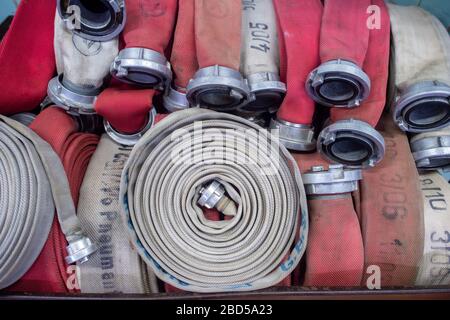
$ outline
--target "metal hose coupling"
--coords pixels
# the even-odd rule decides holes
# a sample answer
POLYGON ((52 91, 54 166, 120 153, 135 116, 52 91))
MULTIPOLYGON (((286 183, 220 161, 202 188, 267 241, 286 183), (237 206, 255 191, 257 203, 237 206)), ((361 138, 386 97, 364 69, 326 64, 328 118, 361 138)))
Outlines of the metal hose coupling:
POLYGON ((338 164, 331 164, 327 170, 322 166, 314 166, 307 172, 303 174, 303 181, 305 186, 306 194, 310 196, 332 195, 350 193, 358 190, 358 184, 361 179, 362 181, 362 171, 359 169, 353 169, 345 168, 344 165, 338 164))
POLYGON ((123 82, 148 88, 151 88, 162 91, 169 87, 172 79, 172 72, 170 63, 165 56, 158 52, 147 48, 125 48, 120 51, 111 66, 110 71, 112 76, 123 82))
POLYGON ((427 170, 446 169, 450 167, 450 129, 445 130, 417 134, 410 139, 410 145, 413 157, 416 163, 417 168, 423 170, 427 170))
POLYGON ((280 142, 289 150, 302 151, 311 151, 315 150, 316 146, 315 132, 314 127, 308 125, 292 123, 284 120, 278 119, 271 119, 270 129, 278 129, 280 142))
POLYGON ((66 237, 69 243, 67 247, 66 247, 68 255, 64 258, 67 264, 82 263, 88 261, 90 256, 98 249, 96 245, 80 230, 79 230, 74 233, 67 236, 66 237))
POLYGON ((155 124, 156 110, 153 105, 148 115, 148 119, 144 127, 139 131, 135 133, 130 134, 121 132, 117 130, 112 126, 110 122, 104 119, 103 123, 106 134, 115 142, 121 145, 128 146, 134 146, 151 127, 155 124))
POLYGON ((353 119, 337 121, 325 127, 320 133, 317 140, 317 148, 320 153, 329 160, 333 162, 343 164, 352 168, 368 168, 376 166, 384 157, 385 151, 385 142, 383 136, 366 122, 353 119))
POLYGON ((126 9, 124 0, 58 0, 57 5, 57 10, 67 29, 85 39, 95 41, 108 41, 117 37, 122 31, 126 22, 126 9))
POLYGON ((228 216, 235 216, 237 212, 237 208, 233 200, 228 197, 225 190, 224 186, 217 180, 213 180, 200 189, 200 197, 197 203, 201 206, 209 209, 216 208, 220 212, 228 216))
POLYGON ((338 59, 339 60, 333 60, 323 63, 317 68, 311 72, 306 82, 306 88, 310 97, 318 103, 325 106, 336 107, 351 108, 360 106, 363 101, 367 99, 370 93, 371 86, 371 82, 368 76, 359 66, 352 62, 338 59))
POLYGON ((163 103, 166 110, 170 112, 173 112, 186 109, 190 107, 189 101, 187 99, 185 89, 183 90, 178 90, 172 87, 170 87, 167 94, 163 96, 163 103))
POLYGON ((450 86, 444 83, 437 81, 423 81, 410 86, 400 92, 396 99, 393 109, 393 117, 395 122, 402 131, 411 132, 417 133, 434 131, 442 129, 450 124, 450 86))
POLYGON ((206 67, 198 70, 188 84, 187 89, 187 99, 193 107, 200 107, 220 111, 231 111, 236 110, 253 99, 247 82, 242 76, 240 72, 224 66, 215 65, 215 66, 206 67))

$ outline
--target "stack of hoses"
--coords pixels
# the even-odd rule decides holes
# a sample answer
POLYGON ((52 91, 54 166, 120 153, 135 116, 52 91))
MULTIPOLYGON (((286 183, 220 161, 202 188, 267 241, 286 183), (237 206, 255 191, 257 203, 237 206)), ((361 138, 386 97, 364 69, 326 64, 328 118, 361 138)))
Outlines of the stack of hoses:
POLYGON ((292 156, 278 142, 274 137, 250 122, 236 116, 199 109, 187 109, 170 115, 147 132, 134 148, 122 174, 120 194, 130 237, 144 261, 151 266, 158 277, 169 284, 188 291, 207 292, 256 290, 277 284, 290 274, 302 257, 306 246, 308 227, 306 198, 299 170, 292 156), (201 208, 197 204, 202 186, 212 180, 220 180, 230 197, 236 204, 237 210, 233 219, 224 221, 213 221, 206 219, 201 208), (299 240, 295 243, 296 235, 299 240))

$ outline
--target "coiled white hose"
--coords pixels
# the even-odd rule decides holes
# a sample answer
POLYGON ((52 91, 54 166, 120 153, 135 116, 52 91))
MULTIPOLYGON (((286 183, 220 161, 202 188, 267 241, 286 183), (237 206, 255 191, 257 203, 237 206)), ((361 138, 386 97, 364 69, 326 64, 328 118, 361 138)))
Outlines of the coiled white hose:
POLYGON ((190 109, 174 113, 149 130, 134 148, 122 175, 120 193, 131 239, 146 262, 151 266, 158 277, 174 286, 185 290, 199 292, 240 291, 256 290, 277 284, 295 268, 304 253, 307 240, 308 227, 306 197, 299 170, 294 159, 275 137, 248 121, 232 115, 199 109, 190 109), (208 221, 197 203, 202 185, 214 179, 221 181, 238 208, 235 217, 228 221, 208 221), (267 138, 267 145, 257 138, 254 129, 267 138))

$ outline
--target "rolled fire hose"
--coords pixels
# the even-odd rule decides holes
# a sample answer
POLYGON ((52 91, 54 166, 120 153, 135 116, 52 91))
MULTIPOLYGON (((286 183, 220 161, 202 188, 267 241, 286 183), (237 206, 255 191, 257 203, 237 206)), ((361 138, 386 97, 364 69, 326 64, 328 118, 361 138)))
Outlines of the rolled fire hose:
POLYGON ((317 152, 313 154, 296 154, 294 157, 302 171, 308 201, 310 222, 310 226, 306 256, 306 266, 305 279, 303 285, 320 287, 327 286, 359 286, 362 280, 364 263, 364 250, 359 221, 355 211, 351 193, 358 189, 358 183, 362 178, 362 173, 360 169, 347 169, 340 165, 326 165, 317 152))
MULTIPOLYGON (((31 129, 48 142, 60 158, 69 181, 70 191, 76 207, 78 200, 78 192, 90 158, 94 151, 98 142, 98 136, 93 134, 79 133, 77 121, 58 108, 48 108, 41 113, 31 125, 31 129)), ((7 291, 22 292, 63 293, 78 291, 75 270, 68 267, 65 259, 67 242, 62 232, 57 219, 54 219, 49 236, 40 254, 30 269, 12 286, 7 291)))
POLYGON ((126 227, 121 218, 119 200, 119 190, 121 173, 131 151, 130 147, 121 146, 113 142, 105 133, 101 139, 99 145, 90 162, 80 190, 80 199, 77 214, 89 237, 98 244, 99 249, 89 260, 79 266, 80 289, 82 293, 132 293, 137 294, 158 292, 158 288, 156 278, 134 249, 128 239, 126 232, 126 227))
POLYGON ((232 115, 195 108, 173 113, 148 131, 134 148, 122 174, 120 193, 123 215, 127 222, 130 239, 146 263, 150 265, 159 278, 173 286, 187 291, 202 292, 243 291, 262 289, 278 283, 291 273, 303 255, 307 239, 308 226, 306 201, 300 173, 291 155, 266 130, 256 131, 258 127, 250 122, 232 115), (236 209, 233 219, 226 221, 211 221, 206 219, 197 203, 204 185, 213 180, 221 180, 236 209), (224 155, 232 157, 223 163, 224 155), (298 242, 294 242, 296 234, 300 234, 298 242), (288 253, 290 257, 282 263, 288 253))
POLYGON ((1 149, 2 167, 0 176, 3 190, 11 190, 8 194, 2 193, 1 209, 3 225, 10 228, 3 228, 0 233, 0 288, 5 288, 17 281, 28 271, 39 255, 44 246, 52 224, 55 207, 58 214, 58 220, 62 230, 68 242, 66 262, 70 264, 79 261, 86 260, 96 249, 95 245, 85 235, 79 221, 76 216, 75 209, 62 163, 56 154, 46 142, 30 129, 15 121, 0 115, 1 121, 1 149))
POLYGON ((155 121, 156 111, 152 104, 153 97, 156 92, 152 89, 134 89, 126 84, 113 84, 100 94, 95 103, 95 108, 96 112, 104 117, 104 127, 106 132, 110 137, 114 141, 122 145, 132 146, 139 140, 148 129, 152 127, 155 121))
POLYGON ((235 110, 240 106, 247 103, 250 99, 250 89, 239 71, 240 67, 241 37, 241 0, 231 0, 227 1, 217 0, 195 0, 195 34, 196 52, 199 68, 187 86, 187 98, 191 106, 208 108, 220 111, 228 111, 235 110))
POLYGON ((6 35, 1 41, 0 52, 0 64, 2 68, 0 75, 0 82, 3 88, 0 92, 0 113, 9 115, 32 110, 36 108, 46 96, 47 84, 55 72, 55 63, 53 47, 53 24, 56 8, 55 1, 41 0, 31 0, 20 2, 13 20, 6 35), (28 81, 23 81, 25 76, 28 81))
POLYGON ((362 69, 369 43, 368 12, 371 5, 371 0, 325 0, 322 21, 320 41, 320 56, 322 63, 319 67, 313 70, 307 80, 307 87, 309 96, 322 105, 333 107, 341 107, 345 108, 356 107, 369 97, 371 86, 371 79, 362 69))
POLYGON ((285 59, 287 68, 286 77, 288 92, 277 114, 277 118, 271 121, 271 129, 280 129, 280 140, 288 149, 300 151, 310 151, 316 149, 316 142, 314 136, 314 129, 312 125, 315 108, 314 101, 310 99, 305 88, 305 80, 310 71, 320 63, 319 52, 320 25, 323 8, 320 0, 309 0, 301 2, 296 2, 285 0, 274 0, 281 31, 280 43, 284 41, 285 55, 281 54, 281 60, 285 59))
POLYGON ((418 275, 415 284, 419 286, 446 285, 450 285, 450 212, 449 208, 450 200, 450 187, 447 181, 437 172, 428 172, 420 175, 420 179, 424 206, 424 222, 425 228, 424 237, 424 249, 423 256, 418 275))
POLYGON ((109 41, 119 36, 125 26, 126 18, 126 0, 57 0, 57 5, 58 13, 68 30, 87 40, 98 41, 109 41))
POLYGON ((154 89, 163 90, 169 86, 172 78, 172 71, 164 53, 171 39, 175 24, 177 9, 177 0, 126 0, 127 20, 123 33, 123 39, 125 44, 125 48, 121 50, 111 66, 111 74, 119 80, 126 83, 132 84, 154 89))
POLYGON ((330 112, 330 124, 325 127, 319 135, 317 145, 318 150, 331 161, 355 167, 373 167, 383 159, 385 148, 384 140, 381 134, 374 129, 380 118, 386 104, 386 96, 389 72, 390 40, 390 24, 388 10, 384 0, 371 0, 372 5, 379 11, 380 26, 370 30, 370 39, 364 63, 364 69, 372 82, 370 94, 365 102, 358 108, 332 108, 330 112))
MULTIPOLYGON (((381 286, 404 286, 413 285, 417 274, 418 268, 423 252, 423 233, 424 229, 422 196, 421 196, 418 173, 408 145, 407 137, 395 125, 390 117, 384 116, 381 123, 383 135, 386 143, 386 154, 384 160, 375 168, 363 172, 363 179, 360 186, 361 202, 361 220, 365 252, 365 270, 370 266, 379 266, 381 273, 381 286)), ((366 274, 363 284, 364 286, 370 274, 366 274)))
POLYGON ((410 145, 414 160, 416 161, 417 168, 423 170, 431 170, 446 169, 450 168, 450 128, 437 131, 421 133, 414 136, 410 139, 410 145))
POLYGON ((392 23, 394 53, 393 60, 396 89, 396 100, 392 109, 394 120, 403 131, 416 132, 434 131, 449 125, 450 116, 450 39, 447 31, 438 19, 420 7, 412 6, 400 6, 389 4, 389 10, 392 23))
POLYGON ((64 27, 64 22, 57 13, 55 17, 54 40, 54 45, 58 75, 48 83, 48 89, 47 93, 50 100, 56 105, 64 109, 73 115, 84 114, 95 114, 94 104, 97 97, 104 88, 105 79, 109 76, 109 68, 111 64, 118 52, 118 38, 104 42, 89 40, 80 37, 64 27))
POLYGON ((190 80, 198 69, 198 64, 196 55, 195 36, 195 26, 194 13, 195 5, 194 0, 180 0, 178 4, 178 14, 170 62, 172 66, 174 74, 174 82, 168 91, 168 94, 164 96, 164 106, 170 113, 182 109, 190 108, 186 95, 187 86, 190 80))
POLYGON ((274 6, 272 0, 256 0, 250 1, 242 0, 242 29, 241 68, 241 72, 248 82, 251 92, 254 96, 255 100, 241 106, 242 110, 250 112, 274 112, 279 108, 286 92, 286 85, 280 81, 279 56, 278 36, 277 31, 277 18, 274 6))

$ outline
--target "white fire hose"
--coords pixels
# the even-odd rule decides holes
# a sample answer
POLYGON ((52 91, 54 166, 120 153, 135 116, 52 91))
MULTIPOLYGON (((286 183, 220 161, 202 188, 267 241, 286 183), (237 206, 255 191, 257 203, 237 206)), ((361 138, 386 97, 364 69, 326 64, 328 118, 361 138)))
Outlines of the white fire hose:
POLYGON ((308 229, 308 216, 305 192, 299 170, 294 159, 275 137, 262 130, 258 132, 267 138, 267 151, 262 148, 264 143, 248 130, 262 129, 244 119, 235 116, 202 109, 186 109, 172 114, 150 129, 134 148, 124 169, 121 180, 120 197, 131 240, 146 263, 150 265, 159 278, 176 287, 187 291, 202 292, 246 291, 261 289, 277 284, 293 271, 305 251, 308 229), (197 203, 202 187, 212 180, 220 181, 231 199, 236 203, 237 210, 232 220, 212 221, 206 219, 197 203), (244 164, 235 160, 246 160, 244 164))
POLYGON ((113 142, 108 136, 104 134, 90 162, 81 188, 77 214, 89 237, 98 244, 99 249, 86 263, 79 265, 79 281, 81 293, 111 293, 116 292, 137 294, 158 292, 158 287, 156 277, 142 260, 132 246, 127 236, 127 230, 120 213, 119 194, 120 176, 131 151, 130 147, 121 146, 113 142))
POLYGON ((94 244, 85 236, 75 212, 74 204, 70 194, 69 184, 60 159, 50 146, 29 128, 4 116, 0 116, 0 265, 0 289, 7 287, 17 281, 32 265, 41 251, 48 236, 56 208, 61 228, 69 243, 68 250, 69 256, 65 258, 69 264, 78 261, 85 261, 96 249, 94 244))

